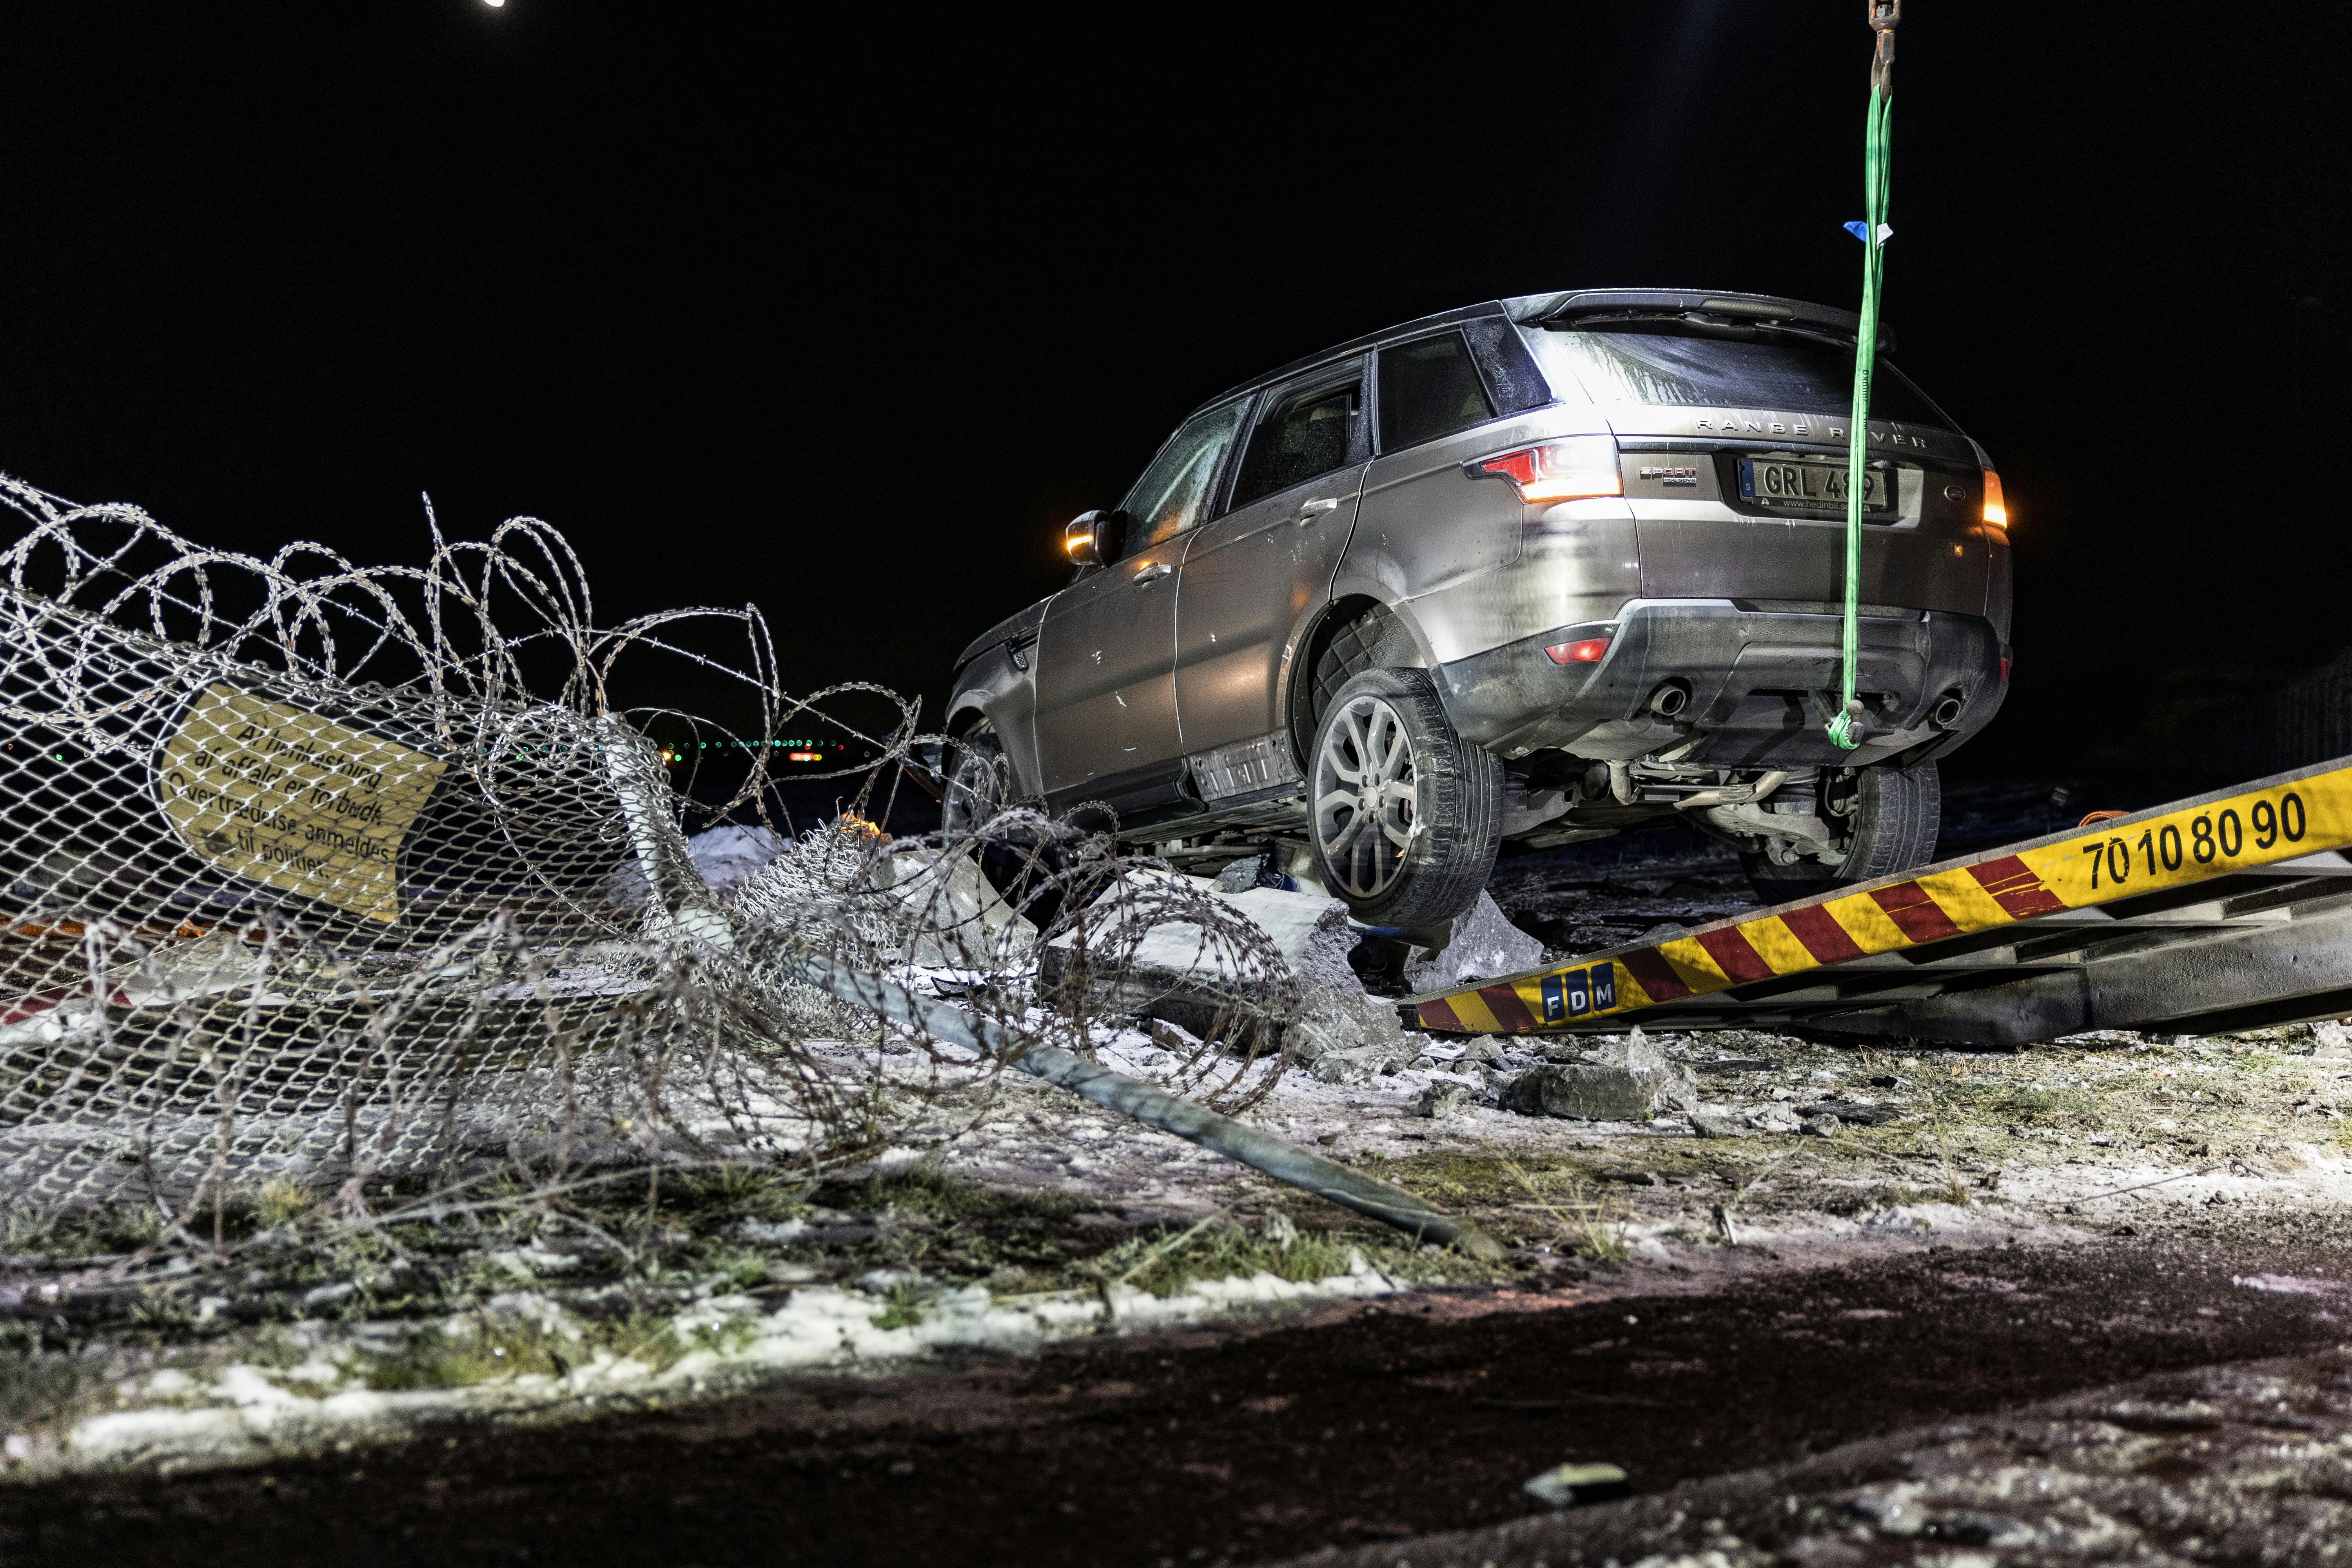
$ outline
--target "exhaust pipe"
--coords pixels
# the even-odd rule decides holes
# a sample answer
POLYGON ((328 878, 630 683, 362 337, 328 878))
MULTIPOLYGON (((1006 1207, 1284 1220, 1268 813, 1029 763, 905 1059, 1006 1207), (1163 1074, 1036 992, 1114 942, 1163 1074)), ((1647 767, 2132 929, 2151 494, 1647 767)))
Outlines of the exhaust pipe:
POLYGON ((1709 808, 1719 805, 1748 804, 1761 802, 1774 794, 1790 776, 1786 770, 1764 773, 1750 784, 1744 785, 1728 785, 1697 792, 1675 803, 1675 809, 1684 811, 1709 808))
POLYGON ((1661 718, 1671 720, 1683 711, 1689 702, 1690 693, 1687 684, 1677 679, 1664 682, 1650 697, 1647 706, 1652 712, 1661 718))
POLYGON ((1955 692, 1947 694, 1935 704, 1928 716, 1930 724, 1941 729, 1951 729, 1958 723, 1964 709, 1964 703, 1960 695, 1955 692))

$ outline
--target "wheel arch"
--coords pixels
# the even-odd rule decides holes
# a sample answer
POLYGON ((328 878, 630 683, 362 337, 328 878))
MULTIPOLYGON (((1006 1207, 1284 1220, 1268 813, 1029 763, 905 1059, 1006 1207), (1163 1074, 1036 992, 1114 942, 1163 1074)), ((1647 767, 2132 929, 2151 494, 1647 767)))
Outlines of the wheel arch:
POLYGON ((1034 729, 1034 694, 1020 673, 1001 658, 984 660, 962 673, 961 682, 946 704, 941 731, 951 741, 962 737, 985 721, 993 730, 1012 768, 1016 784, 1024 794, 1037 791, 1038 772, 1034 729))
POLYGON ((1320 716, 1316 705, 1318 665, 1337 637, 1369 617, 1383 616, 1399 626, 1412 643, 1412 668, 1433 668, 1430 643, 1405 604, 1367 592, 1335 596, 1307 619, 1292 639, 1281 671, 1282 702, 1280 710, 1298 763, 1304 771, 1310 761, 1315 730, 1320 716))
POLYGON ((950 700, 948 716, 943 724, 942 732, 950 739, 958 739, 968 733, 977 725, 984 721, 992 722, 983 706, 983 694, 975 691, 966 693, 950 700))

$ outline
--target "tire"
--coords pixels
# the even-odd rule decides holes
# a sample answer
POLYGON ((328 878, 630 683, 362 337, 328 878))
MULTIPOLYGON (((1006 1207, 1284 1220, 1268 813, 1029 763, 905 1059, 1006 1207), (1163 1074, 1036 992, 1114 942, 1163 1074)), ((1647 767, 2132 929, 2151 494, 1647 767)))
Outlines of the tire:
POLYGON ((1936 763, 1928 760, 1907 769, 1882 766, 1822 773, 1822 819, 1833 825, 1842 820, 1853 823, 1843 858, 1834 865, 1808 858, 1788 864, 1777 863, 1765 853, 1742 853, 1740 859, 1754 889, 1769 903, 1783 902, 1902 872, 1932 862, 1940 825, 1940 784, 1936 763))
POLYGON ((1376 668, 1349 678, 1333 694, 1317 727, 1310 756, 1309 833, 1326 888, 1366 924, 1407 929, 1447 921, 1472 905, 1491 874, 1499 840, 1504 774, 1499 760, 1458 737, 1425 670, 1376 668))
POLYGON ((1012 800, 1013 781, 1002 742, 988 721, 983 720, 949 744, 950 755, 942 797, 942 828, 949 834, 969 834, 985 824, 1012 800))

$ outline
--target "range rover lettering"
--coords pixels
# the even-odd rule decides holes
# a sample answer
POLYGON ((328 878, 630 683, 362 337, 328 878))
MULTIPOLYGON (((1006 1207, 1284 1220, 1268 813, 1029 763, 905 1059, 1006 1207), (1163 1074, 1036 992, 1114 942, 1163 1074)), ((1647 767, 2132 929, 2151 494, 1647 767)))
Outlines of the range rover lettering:
POLYGON ((1883 356, 1876 377, 1862 498, 1859 750, 1837 749, 1823 728, 1838 709, 1853 314, 1749 294, 1612 289, 1528 296, 1447 311, 1311 356, 1212 400, 1179 425, 1118 506, 1081 516, 1066 531, 1075 581, 975 638, 957 662, 948 708, 950 826, 971 825, 1014 796, 1107 810, 1123 839, 1200 865, 1276 847, 1286 870, 1344 899, 1365 924, 1408 929, 1450 919, 1476 898, 1501 844, 1560 846, 1676 816, 1735 844, 1758 890, 1773 901, 1924 864, 1933 853, 1939 806, 1935 760, 1982 728, 2001 704, 2010 666, 2011 567, 2000 481, 1985 451, 1883 356))

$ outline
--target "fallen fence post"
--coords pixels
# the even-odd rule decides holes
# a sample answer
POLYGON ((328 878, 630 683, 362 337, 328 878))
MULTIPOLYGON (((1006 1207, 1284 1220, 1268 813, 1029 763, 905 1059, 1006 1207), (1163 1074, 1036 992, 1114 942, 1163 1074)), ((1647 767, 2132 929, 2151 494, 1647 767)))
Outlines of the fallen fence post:
POLYGON ((1112 1110, 1252 1167, 1276 1179, 1431 1242, 1456 1248, 1474 1258, 1491 1260, 1506 1255, 1501 1244, 1471 1223, 1388 1183, 1296 1146, 1056 1047, 1008 1041, 1001 1026, 869 974, 811 955, 796 962, 800 978, 845 1001, 868 1008, 938 1038, 980 1052, 1112 1110))

